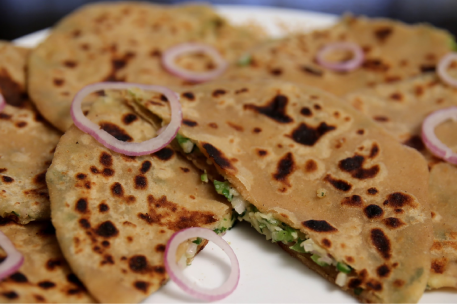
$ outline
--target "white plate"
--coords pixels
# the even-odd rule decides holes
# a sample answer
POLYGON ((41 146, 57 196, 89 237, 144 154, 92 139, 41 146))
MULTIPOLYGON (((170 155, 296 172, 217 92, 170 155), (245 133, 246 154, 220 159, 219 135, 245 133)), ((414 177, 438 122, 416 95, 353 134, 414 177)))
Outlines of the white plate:
MULTIPOLYGON (((277 246, 268 241, 246 223, 240 223, 232 230, 228 231, 224 238, 231 246, 236 253, 240 264, 241 274, 238 288, 230 296, 216 303, 357 303, 356 299, 343 292, 336 286, 325 280, 291 257, 277 246)), ((253 21, 263 26, 271 36, 278 37, 286 33, 285 28, 289 30, 300 29, 309 30, 333 24, 337 18, 332 15, 303 11, 263 7, 243 6, 218 6, 219 12, 234 23, 240 24, 253 21)), ((208 287, 214 287, 222 283, 229 267, 229 260, 222 251, 210 243, 197 257, 191 266, 185 269, 185 273, 203 286, 208 287)), ((144 301, 146 303, 201 303, 183 292, 171 281, 144 301)), ((457 292, 449 289, 424 293, 420 303, 457 303, 457 292)), ((47 29, 20 38, 14 41, 19 45, 33 47, 47 36, 47 29)))

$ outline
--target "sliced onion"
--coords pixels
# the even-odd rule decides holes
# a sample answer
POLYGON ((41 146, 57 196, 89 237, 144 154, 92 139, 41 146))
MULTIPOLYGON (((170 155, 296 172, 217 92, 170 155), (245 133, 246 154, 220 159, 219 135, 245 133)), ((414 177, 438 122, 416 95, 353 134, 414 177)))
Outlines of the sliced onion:
POLYGON ((422 139, 427 148, 435 155, 443 159, 448 162, 453 164, 457 164, 457 155, 454 151, 439 140, 435 133, 435 128, 440 124, 444 122, 449 119, 454 119, 452 120, 457 121, 457 107, 453 107, 445 108, 434 112, 427 116, 422 125, 422 139))
POLYGON ((362 65, 364 58, 364 53, 361 47, 355 43, 347 42, 338 42, 325 45, 317 54, 316 59, 318 63, 322 66, 331 70, 338 71, 343 71, 343 72, 355 70, 362 65), (341 62, 330 62, 325 60, 325 56, 329 53, 336 50, 347 50, 353 52, 353 58, 347 61, 341 62))
POLYGON ((181 230, 172 235, 172 236, 168 242, 165 253, 165 267, 171 279, 183 290, 196 298, 207 301, 215 301, 223 299, 232 293, 238 285, 240 274, 239 264, 236 255, 226 241, 209 229, 195 227, 181 230), (192 282, 184 275, 182 270, 178 267, 176 256, 177 249, 180 244, 190 239, 196 238, 199 237, 211 241, 221 248, 228 256, 231 262, 231 271, 227 280, 220 287, 213 289, 203 288, 192 282))
POLYGON ((216 49, 208 45, 197 43, 182 43, 170 48, 164 52, 161 60, 164 68, 169 72, 176 76, 188 81, 195 82, 204 82, 215 78, 224 72, 227 68, 228 64, 216 49), (188 70, 178 66, 175 61, 179 55, 190 53, 195 53, 197 52, 201 52, 210 56, 216 64, 216 68, 208 72, 197 72, 188 70))
POLYGON ((6 102, 2 94, 0 92, 0 112, 2 112, 6 105, 6 102))
POLYGON ((442 81, 443 81, 447 84, 454 87, 457 87, 457 79, 452 77, 448 74, 447 69, 449 66, 453 61, 457 61, 457 53, 450 53, 444 56, 443 56, 439 63, 438 62, 437 72, 442 81))
POLYGON ((15 248, 13 244, 6 235, 2 232, 0 232, 0 247, 6 252, 7 256, 5 260, 0 264, 0 281, 16 272, 21 266, 24 262, 24 258, 22 254, 15 248))
POLYGON ((161 149, 170 143, 175 137, 181 125, 182 119, 182 113, 181 106, 179 102, 179 97, 176 93, 165 87, 159 86, 130 83, 108 82, 102 82, 89 85, 80 90, 74 97, 71 108, 71 115, 75 125, 81 130, 91 135, 100 143, 107 148, 122 154, 130 156, 139 156, 153 153, 161 149), (168 99, 171 110, 171 121, 161 133, 156 137, 140 143, 131 143, 118 140, 107 132, 102 129, 96 124, 90 121, 83 113, 81 107, 82 100, 89 94, 102 90, 125 90, 130 89, 133 87, 148 91, 160 92, 168 99))

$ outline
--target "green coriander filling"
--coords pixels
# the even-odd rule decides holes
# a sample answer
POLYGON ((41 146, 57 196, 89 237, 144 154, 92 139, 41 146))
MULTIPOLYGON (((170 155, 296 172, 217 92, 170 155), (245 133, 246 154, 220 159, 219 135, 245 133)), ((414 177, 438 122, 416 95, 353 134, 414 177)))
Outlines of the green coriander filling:
MULTIPOLYGON (((231 185, 228 181, 223 181, 212 180, 217 193, 225 196, 232 205, 239 220, 243 220, 247 221, 260 233, 266 236, 267 240, 274 242, 281 242, 285 244, 290 244, 290 249, 300 253, 312 253, 311 259, 320 266, 324 267, 334 265, 339 272, 336 279, 336 283, 341 286, 345 285, 347 281, 347 276, 353 269, 344 263, 335 261, 327 252, 327 251, 318 245, 301 231, 293 228, 277 219, 270 213, 266 214, 259 211, 255 206, 244 200, 241 196, 231 185)), ((220 230, 214 231, 220 235, 220 230)))

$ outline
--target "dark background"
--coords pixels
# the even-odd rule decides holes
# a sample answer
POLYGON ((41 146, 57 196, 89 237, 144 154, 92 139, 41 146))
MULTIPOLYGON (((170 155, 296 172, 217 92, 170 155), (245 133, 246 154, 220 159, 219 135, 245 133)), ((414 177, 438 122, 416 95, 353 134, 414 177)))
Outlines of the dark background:
MULTIPOLYGON (((351 12, 357 14, 362 14, 373 17, 386 17, 398 19, 409 23, 420 22, 428 22, 438 27, 447 29, 455 35, 457 34, 457 0, 235 0, 231 1, 213 0, 204 2, 210 2, 214 4, 259 5, 298 9, 337 14, 341 14, 345 12, 351 12)), ((32 32, 51 26, 64 16, 80 6, 89 3, 98 1, 90 0, 0 0, 0 39, 11 40, 32 32)), ((184 2, 183 0, 157 0, 152 2, 170 4, 184 2)))

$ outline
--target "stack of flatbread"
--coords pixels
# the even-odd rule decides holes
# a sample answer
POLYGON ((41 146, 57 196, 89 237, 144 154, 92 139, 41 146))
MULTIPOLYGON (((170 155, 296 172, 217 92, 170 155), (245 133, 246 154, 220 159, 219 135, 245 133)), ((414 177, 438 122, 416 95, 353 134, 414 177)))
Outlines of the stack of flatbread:
MULTIPOLYGON (((26 258, 19 271, 0 281, 0 298, 3 302, 32 303, 139 303, 169 280, 163 257, 168 240, 176 232, 189 227, 204 227, 220 233, 232 227, 235 221, 248 221, 253 228, 298 260, 364 303, 417 303, 426 289, 457 286, 457 222, 456 199, 457 166, 431 155, 420 139, 421 121, 433 111, 457 104, 457 90, 443 83, 433 72, 442 56, 452 51, 453 37, 446 32, 426 25, 408 25, 390 20, 345 16, 331 28, 305 33, 297 33, 272 42, 251 28, 232 25, 207 5, 163 6, 132 2, 95 4, 83 7, 60 21, 33 51, 0 42, 0 92, 8 103, 0 115, 0 229, 26 258), (75 94, 87 85, 103 81, 151 84, 170 87, 180 98, 183 120, 176 140, 153 154, 134 157, 114 152, 74 125, 69 110, 75 94), (230 65, 223 75, 204 84, 191 83, 167 72, 160 60, 168 48, 191 41, 213 46, 230 65), (316 55, 325 45, 345 41, 361 46, 365 57, 361 67, 349 72, 334 72, 316 62, 316 55)), ((83 100, 84 115, 121 142, 140 142, 156 137, 170 121, 170 103, 162 94, 133 87, 129 90, 96 92, 83 100)), ((214 62, 201 53, 178 57, 177 65, 196 72, 213 70, 214 62)), ((457 152, 456 123, 449 121, 436 128, 437 137, 457 152)), ((190 263, 194 257, 187 254, 191 239, 179 246, 177 255, 190 263)), ((348 53, 335 54, 335 61, 347 60, 348 53)), ((198 245, 197 253, 207 244, 206 240, 198 245)))

